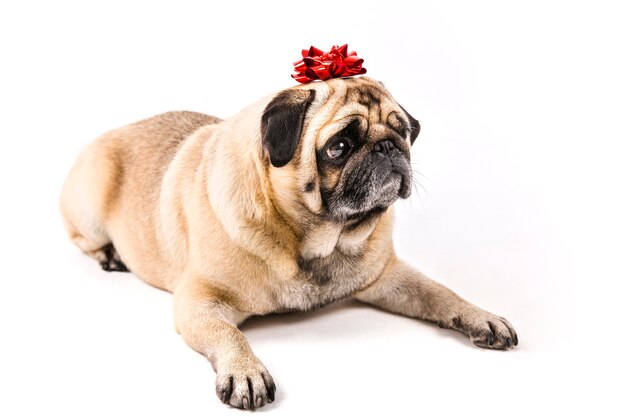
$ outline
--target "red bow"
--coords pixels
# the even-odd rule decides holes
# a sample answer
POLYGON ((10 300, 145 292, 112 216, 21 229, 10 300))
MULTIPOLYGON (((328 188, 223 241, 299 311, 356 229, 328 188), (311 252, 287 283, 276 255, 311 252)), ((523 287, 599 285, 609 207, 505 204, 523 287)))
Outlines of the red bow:
POLYGON ((294 63, 296 73, 292 74, 292 78, 301 83, 307 83, 316 80, 324 80, 332 78, 345 77, 356 75, 365 74, 367 69, 361 67, 364 60, 358 57, 355 51, 349 52, 347 44, 340 46, 333 46, 329 52, 325 52, 313 46, 308 50, 302 50, 302 59, 294 63))

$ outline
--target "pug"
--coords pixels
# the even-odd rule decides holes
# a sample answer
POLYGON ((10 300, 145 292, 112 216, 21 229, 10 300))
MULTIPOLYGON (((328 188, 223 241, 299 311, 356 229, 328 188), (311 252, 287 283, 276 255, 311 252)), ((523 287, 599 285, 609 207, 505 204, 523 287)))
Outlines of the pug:
POLYGON ((253 352, 237 325, 252 316, 291 311, 307 311, 350 297, 385 310, 428 321, 465 333, 476 346, 492 349, 508 349, 518 344, 518 336, 508 320, 480 309, 429 278, 396 256, 392 242, 393 202, 410 197, 412 185, 410 150, 420 131, 420 124, 396 101, 381 83, 368 77, 334 79, 295 86, 266 97, 227 120, 192 112, 169 112, 106 133, 86 147, 71 170, 61 193, 61 211, 70 239, 108 271, 131 271, 153 286, 172 292, 176 329, 188 345, 208 358, 216 373, 216 394, 223 403, 250 410, 274 401, 276 387, 269 372, 253 352))

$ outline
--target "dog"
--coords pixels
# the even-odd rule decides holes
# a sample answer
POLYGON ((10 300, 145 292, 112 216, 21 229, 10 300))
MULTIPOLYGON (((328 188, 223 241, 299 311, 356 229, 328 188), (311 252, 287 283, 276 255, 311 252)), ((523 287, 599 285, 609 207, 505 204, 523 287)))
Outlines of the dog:
POLYGON ((479 347, 504 350, 518 344, 518 336, 508 321, 473 305, 395 256, 392 240, 393 202, 411 194, 410 149, 420 131, 420 123, 399 105, 381 83, 369 77, 331 79, 292 87, 262 99, 227 120, 192 112, 170 112, 105 133, 85 148, 67 177, 61 194, 61 212, 70 238, 80 249, 100 262, 104 270, 131 271, 151 285, 172 292, 176 329, 187 344, 208 358, 216 373, 216 393, 223 403, 239 408, 255 409, 275 400, 275 382, 236 326, 251 316, 280 312, 310 310, 350 297, 395 313, 426 320, 464 333, 479 347))

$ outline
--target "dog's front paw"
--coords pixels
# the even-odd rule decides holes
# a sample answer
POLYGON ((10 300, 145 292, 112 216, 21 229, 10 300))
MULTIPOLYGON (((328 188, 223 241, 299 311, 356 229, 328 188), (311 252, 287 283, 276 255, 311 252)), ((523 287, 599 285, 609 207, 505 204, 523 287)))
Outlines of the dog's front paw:
POLYGON ((518 345, 518 336, 512 325, 505 319, 478 308, 474 308, 451 319, 451 327, 464 333, 469 336, 470 340, 476 345, 483 348, 494 349, 504 349, 511 348, 518 345))
POLYGON ((221 366, 217 369, 216 390, 217 395, 223 403, 228 404, 234 407, 245 409, 253 409, 261 407, 266 404, 274 401, 276 388, 273 379, 262 363, 256 357, 248 357, 233 360, 221 366))

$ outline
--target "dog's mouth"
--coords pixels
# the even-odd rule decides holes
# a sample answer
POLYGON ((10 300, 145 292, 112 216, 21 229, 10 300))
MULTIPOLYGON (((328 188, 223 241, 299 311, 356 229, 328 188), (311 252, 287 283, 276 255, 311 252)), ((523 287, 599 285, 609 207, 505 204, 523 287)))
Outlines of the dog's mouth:
POLYGON ((400 172, 396 170, 392 170, 389 176, 388 184, 396 189, 397 197, 404 199, 410 197, 411 191, 411 180, 409 176, 400 172))
POLYGON ((408 161, 399 164, 391 163, 384 167, 376 165, 372 166, 368 169, 364 169, 354 173, 339 187, 332 192, 323 196, 330 217, 339 221, 356 219, 376 213, 382 213, 399 198, 408 198, 411 193, 411 180, 408 161))
POLYGON ((411 177, 407 175, 400 173, 395 172, 401 176, 401 181, 400 188, 398 192, 399 197, 403 199, 406 199, 410 197, 411 193, 411 177))

